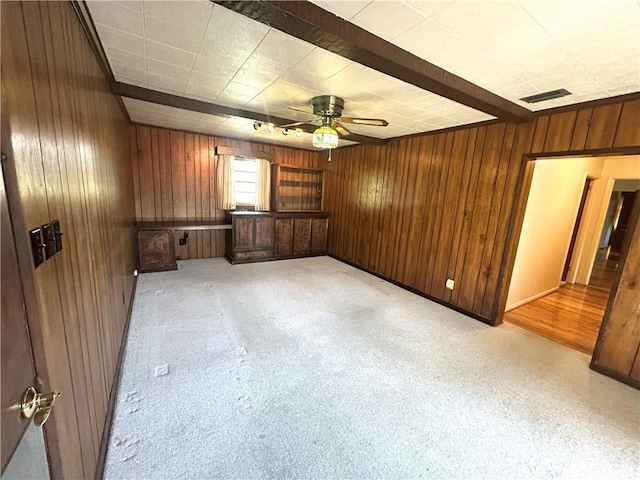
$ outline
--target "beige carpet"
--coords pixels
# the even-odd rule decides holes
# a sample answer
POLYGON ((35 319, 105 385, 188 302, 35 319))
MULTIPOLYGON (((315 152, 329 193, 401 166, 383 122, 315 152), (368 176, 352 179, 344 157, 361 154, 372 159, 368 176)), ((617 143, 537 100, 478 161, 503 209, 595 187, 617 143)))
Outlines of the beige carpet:
POLYGON ((638 391, 588 369, 589 357, 509 325, 493 328, 327 257, 231 266, 224 259, 180 261, 178 271, 140 275, 105 472, 105 478, 519 478, 631 478, 638 475, 640 396, 638 391))

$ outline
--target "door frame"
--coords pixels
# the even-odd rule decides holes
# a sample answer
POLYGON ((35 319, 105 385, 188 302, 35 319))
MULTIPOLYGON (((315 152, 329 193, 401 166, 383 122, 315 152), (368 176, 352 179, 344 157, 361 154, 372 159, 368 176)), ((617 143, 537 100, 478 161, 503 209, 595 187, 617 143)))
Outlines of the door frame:
POLYGON ((566 282, 570 271, 574 267, 571 263, 573 259, 573 255, 578 238, 579 231, 581 227, 587 200, 591 190, 594 179, 587 176, 585 181, 577 214, 575 219, 568 251, 566 256, 561 279, 562 282, 566 282))
MULTIPOLYGON (((522 229, 526 207, 529 197, 533 175, 534 161, 548 159, 565 159, 591 157, 602 157, 640 155, 640 148, 635 146, 560 152, 532 153, 523 154, 516 186, 516 195, 512 209, 507 234, 507 246, 504 250, 498 282, 497 296, 492 314, 492 326, 496 326, 503 322, 507 298, 514 267, 516 254, 522 229)), ((625 242, 621 255, 619 271, 615 275, 611 293, 615 291, 613 287, 618 288, 620 277, 630 242, 625 242)), ((598 370, 624 383, 631 384, 629 377, 623 377, 613 372, 604 372, 602 366, 598 370)), ((603 336, 604 328, 608 322, 610 307, 608 307, 603 318, 598 336, 598 341, 603 336)), ((632 238, 635 233, 635 223, 628 233, 628 238, 632 238)), ((634 205, 640 210, 640 200, 634 205)), ((610 292, 609 303, 613 296, 610 292)))
MULTIPOLYGON (((610 319, 612 310, 620 284, 627 258, 634 236, 640 235, 639 227, 640 223, 640 202, 637 195, 629 216, 629 226, 622 243, 620 250, 619 268, 616 272, 614 277, 612 286, 592 357, 590 361, 590 368, 630 385, 636 388, 640 389, 640 381, 628 376, 624 376, 606 366, 599 363, 600 356, 603 346, 605 335, 610 319)), ((636 357, 635 362, 640 354, 637 350, 636 357)))

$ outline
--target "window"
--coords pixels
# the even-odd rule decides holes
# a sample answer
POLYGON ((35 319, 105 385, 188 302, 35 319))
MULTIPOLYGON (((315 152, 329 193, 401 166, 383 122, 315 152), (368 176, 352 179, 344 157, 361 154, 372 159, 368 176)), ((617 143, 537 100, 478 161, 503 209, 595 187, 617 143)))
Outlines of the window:
POLYGON ((236 158, 234 171, 235 181, 235 199, 237 205, 248 206, 253 206, 257 204, 256 193, 257 167, 256 161, 251 159, 251 160, 236 158))

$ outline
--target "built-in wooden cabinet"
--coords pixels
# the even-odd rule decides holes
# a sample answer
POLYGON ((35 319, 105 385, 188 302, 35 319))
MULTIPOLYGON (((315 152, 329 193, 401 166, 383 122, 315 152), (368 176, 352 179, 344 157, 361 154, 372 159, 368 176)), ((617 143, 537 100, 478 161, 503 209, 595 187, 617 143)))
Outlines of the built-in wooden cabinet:
POLYGON ((228 212, 228 219, 232 226, 231 230, 227 232, 226 243, 226 257, 232 264, 326 254, 327 246, 327 230, 328 214, 320 212, 314 213, 233 212, 228 212))
POLYGON ((269 259, 273 257, 274 233, 273 228, 274 220, 268 213, 258 212, 232 212, 228 214, 229 220, 232 226, 231 230, 227 232, 226 241, 226 258, 233 263, 239 263, 269 259))
POLYGON ((306 168, 275 164, 272 167, 272 176, 271 180, 272 190, 272 210, 276 212, 318 212, 322 211, 323 205, 323 181, 324 171, 320 169, 306 168))
POLYGON ((173 232, 169 229, 156 228, 154 229, 140 229, 137 231, 139 267, 138 268, 141 273, 171 270, 177 269, 173 232))

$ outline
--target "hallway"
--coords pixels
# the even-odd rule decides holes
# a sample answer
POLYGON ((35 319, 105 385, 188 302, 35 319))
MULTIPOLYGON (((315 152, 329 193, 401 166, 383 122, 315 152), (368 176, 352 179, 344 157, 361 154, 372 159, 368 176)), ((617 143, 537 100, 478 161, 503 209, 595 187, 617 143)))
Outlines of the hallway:
POLYGON ((606 258, 606 249, 601 249, 596 257, 589 285, 569 284, 562 285, 558 291, 515 309, 505 313, 504 320, 541 336, 589 355, 593 352, 615 274, 619 267, 618 255, 610 255, 606 258))

